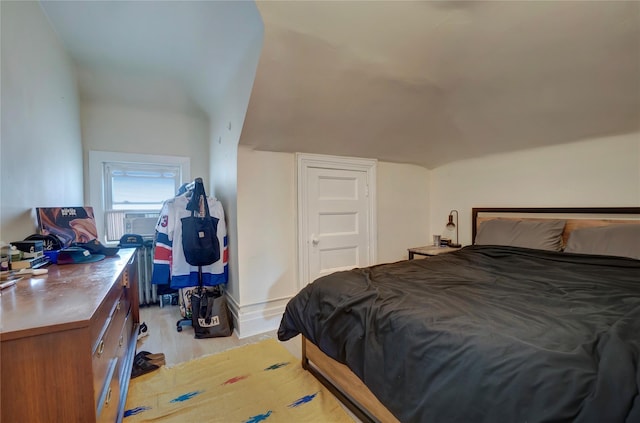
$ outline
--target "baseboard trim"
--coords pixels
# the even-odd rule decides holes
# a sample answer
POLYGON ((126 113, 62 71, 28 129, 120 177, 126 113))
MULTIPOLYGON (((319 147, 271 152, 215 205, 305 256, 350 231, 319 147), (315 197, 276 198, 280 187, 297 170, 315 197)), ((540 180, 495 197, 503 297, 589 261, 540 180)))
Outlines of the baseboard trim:
POLYGON ((233 315, 235 330, 240 339, 267 332, 275 330, 279 327, 282 316, 288 302, 291 297, 281 298, 248 305, 240 305, 232 298, 228 296, 228 304, 233 315))

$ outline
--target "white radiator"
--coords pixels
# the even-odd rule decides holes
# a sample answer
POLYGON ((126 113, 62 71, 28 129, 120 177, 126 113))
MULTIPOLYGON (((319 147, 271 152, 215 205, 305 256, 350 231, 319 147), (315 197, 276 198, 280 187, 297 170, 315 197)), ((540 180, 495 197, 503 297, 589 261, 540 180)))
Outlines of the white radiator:
POLYGON ((139 303, 141 306, 145 305, 158 304, 157 286, 151 283, 152 276, 153 256, 153 244, 150 242, 145 242, 145 244, 137 249, 138 276, 139 290, 139 303))

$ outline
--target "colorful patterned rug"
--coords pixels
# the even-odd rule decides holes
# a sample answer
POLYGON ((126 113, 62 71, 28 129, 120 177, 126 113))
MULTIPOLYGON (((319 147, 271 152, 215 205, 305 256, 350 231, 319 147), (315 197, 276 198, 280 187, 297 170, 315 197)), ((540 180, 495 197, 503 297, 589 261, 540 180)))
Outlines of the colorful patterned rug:
POLYGON ((335 398, 310 374, 302 369, 300 362, 273 338, 177 365, 169 368, 165 367, 131 380, 126 404, 124 423, 145 422, 243 422, 247 423, 302 422, 353 422, 335 398))

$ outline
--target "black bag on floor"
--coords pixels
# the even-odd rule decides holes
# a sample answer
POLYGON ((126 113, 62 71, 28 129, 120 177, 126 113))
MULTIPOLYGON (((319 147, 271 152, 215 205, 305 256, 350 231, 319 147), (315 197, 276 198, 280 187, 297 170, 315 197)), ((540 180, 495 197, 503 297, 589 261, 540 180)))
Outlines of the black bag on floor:
POLYGON ((192 323, 196 339, 218 337, 226 337, 231 335, 233 331, 233 322, 228 309, 225 295, 215 292, 199 289, 191 295, 192 319, 192 323))

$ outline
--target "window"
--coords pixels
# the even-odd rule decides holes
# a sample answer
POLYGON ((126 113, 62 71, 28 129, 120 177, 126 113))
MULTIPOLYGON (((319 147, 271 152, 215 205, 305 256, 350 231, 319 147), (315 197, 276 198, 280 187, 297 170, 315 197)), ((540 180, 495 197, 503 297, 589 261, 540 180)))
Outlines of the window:
POLYGON ((181 183, 181 174, 179 166, 113 162, 105 162, 104 167, 104 181, 105 185, 104 200, 106 211, 113 210, 146 210, 159 211, 164 200, 175 195, 181 183))
POLYGON ((125 233, 134 233, 149 238, 153 236, 162 205, 165 200, 174 196, 183 182, 189 180, 189 159, 181 157, 140 155, 91 151, 90 156, 90 172, 91 196, 99 234, 103 234, 104 242, 117 242, 125 233), (99 207, 93 205, 100 203, 99 207))

